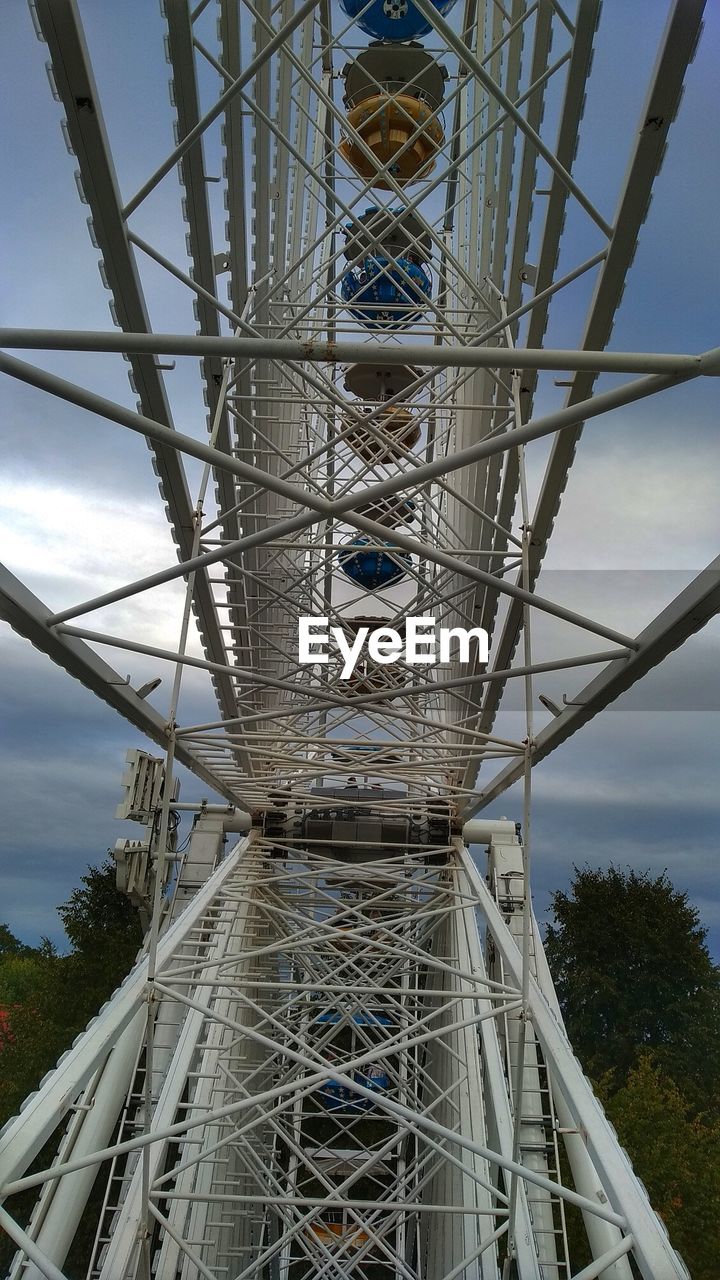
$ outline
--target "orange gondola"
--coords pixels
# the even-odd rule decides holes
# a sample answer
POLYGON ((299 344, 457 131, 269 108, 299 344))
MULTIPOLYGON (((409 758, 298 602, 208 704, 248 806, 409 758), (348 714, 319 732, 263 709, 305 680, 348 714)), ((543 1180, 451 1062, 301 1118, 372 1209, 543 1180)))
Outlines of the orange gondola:
MULTIPOLYGON (((363 179, 370 180, 378 171, 378 167, 387 165, 395 181, 402 186, 425 177, 432 171, 437 154, 444 140, 443 129, 427 104, 419 99, 406 94, 389 95, 382 93, 367 98, 348 113, 348 122, 373 154, 377 162, 377 167, 353 139, 342 139, 339 148, 340 154, 363 179)), ((375 188, 387 190, 391 187, 384 177, 378 177, 372 184, 375 188)))

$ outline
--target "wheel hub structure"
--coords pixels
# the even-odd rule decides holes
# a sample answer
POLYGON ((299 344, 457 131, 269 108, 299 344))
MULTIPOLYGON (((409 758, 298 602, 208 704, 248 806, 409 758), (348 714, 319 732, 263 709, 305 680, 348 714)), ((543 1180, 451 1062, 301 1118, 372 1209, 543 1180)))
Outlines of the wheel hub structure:
POLYGON ((6 568, 0 572, 0 613, 14 629, 148 736, 148 750, 129 752, 119 813, 142 827, 115 849, 119 885, 141 909, 148 935, 135 969, 0 1135, 1 1225, 18 1247, 11 1280, 63 1276, 69 1246, 83 1223, 87 1280, 631 1280, 676 1280, 688 1276, 573 1054, 561 1018, 530 897, 531 769, 719 611, 718 563, 701 573, 637 636, 552 598, 537 584, 583 426, 601 433, 615 410, 718 370, 717 352, 682 355, 606 351, 701 28, 702 0, 668 3, 639 117, 628 124, 621 176, 596 199, 587 159, 603 132, 592 84, 594 41, 622 39, 598 0, 341 5, 320 0, 164 0, 161 23, 134 5, 135 39, 157 40, 156 76, 169 72, 172 109, 148 117, 148 137, 164 139, 161 163, 116 120, 123 51, 91 55, 99 15, 75 0, 33 0, 31 15, 46 51, 65 136, 111 302, 111 329, 3 329, 1 370, 97 422, 98 440, 146 438, 175 547, 152 575, 133 571, 104 594, 51 609, 6 568), (539 676, 563 671, 581 690, 536 727, 539 676), (127 359, 136 405, 97 393, 96 364, 127 359), (138 604, 158 598, 178 604, 172 644, 148 634, 138 604), (516 781, 523 794, 512 819, 487 816, 488 807, 516 781), (561 350, 544 346, 546 328, 572 335, 561 350), (301 619, 315 627, 309 655, 299 652, 301 619), (184 811, 194 822, 184 849, 174 835, 184 811), (15 1196, 34 1189, 36 1207, 22 1218, 15 1196), (139 691, 115 667, 137 663, 139 691), (52 373, 27 354, 53 352, 52 373))

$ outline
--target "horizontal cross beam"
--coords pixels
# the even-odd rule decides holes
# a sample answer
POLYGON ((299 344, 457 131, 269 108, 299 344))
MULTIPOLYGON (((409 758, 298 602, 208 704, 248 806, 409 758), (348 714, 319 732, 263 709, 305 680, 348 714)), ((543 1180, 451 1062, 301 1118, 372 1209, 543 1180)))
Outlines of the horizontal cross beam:
POLYGON ((656 373, 674 376, 720 376, 720 348, 699 354, 673 353, 621 352, 540 348, 515 348, 462 345, 403 344, 394 346, 369 342, 339 342, 326 340, 152 333, 124 333, 112 331, 0 328, 0 348, 172 355, 232 357, 249 360, 307 361, 348 365, 377 363, 445 368, 498 368, 621 373, 656 373))
MULTIPOLYGON (((534 740, 532 747, 533 766, 543 759, 607 706, 625 692, 720 611, 720 556, 717 556, 636 638, 636 648, 629 659, 621 664, 613 662, 579 692, 565 708, 534 740)), ((504 769, 470 805, 463 817, 468 818, 486 807, 522 776, 524 765, 522 761, 517 766, 514 762, 504 769)))

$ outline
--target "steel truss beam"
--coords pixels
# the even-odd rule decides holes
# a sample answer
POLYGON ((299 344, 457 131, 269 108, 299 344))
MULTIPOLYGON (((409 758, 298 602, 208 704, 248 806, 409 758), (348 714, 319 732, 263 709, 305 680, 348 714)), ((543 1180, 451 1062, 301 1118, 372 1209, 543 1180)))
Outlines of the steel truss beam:
MULTIPOLYGON (((311 507, 315 513, 327 516, 346 515, 349 523, 383 541, 387 533, 384 526, 355 512, 359 494, 351 493, 335 501, 304 491, 298 486, 220 453, 217 449, 174 431, 95 394, 9 356, 0 354, 0 370, 125 426, 211 464, 222 465, 235 474, 247 478, 302 507, 311 507)), ((697 364, 692 372, 674 375, 653 375, 597 395, 588 401, 559 411, 416 468, 413 474, 414 484, 459 470, 483 458, 542 437, 659 392, 702 373, 697 364)), ((482 583, 493 582, 492 576, 477 567, 465 564, 430 545, 395 531, 393 540, 398 547, 414 552, 482 583)), ((201 567, 269 537, 268 530, 185 563, 176 570, 165 571, 147 580, 149 586, 186 574, 192 567, 201 567)), ((407 484, 403 473, 365 489, 363 503, 371 503, 403 491, 407 484)), ((298 515, 275 527, 274 533, 293 533, 316 522, 317 515, 298 515)), ((522 586, 497 582, 500 590, 528 604, 528 593, 522 586)), ((596 626, 597 633, 625 645, 627 638, 607 628, 596 626)), ((551 612, 582 625, 587 625, 571 612, 552 605, 551 612)), ((67 619, 75 611, 67 610, 54 616, 55 623, 67 619)), ((116 592, 102 598, 105 603, 122 597, 116 592)), ((539 605, 540 598, 534 595, 532 603, 539 605)), ((715 359, 716 352, 706 353, 715 359)))
POLYGON ((0 328, 0 348, 32 349, 235 357, 240 360, 270 359, 281 361, 308 361, 349 366, 355 364, 419 365, 430 368, 523 369, 589 372, 662 374, 671 377, 720 376, 720 347, 701 354, 613 352, 602 349, 499 348, 474 345, 410 344, 395 347, 369 342, 318 341, 281 338, 144 333, 0 328))
MULTIPOLYGON (((200 334, 220 335, 218 310, 205 295, 215 296, 216 290, 216 266, 214 258, 207 181, 202 145, 200 143, 184 155, 182 162, 182 179, 186 194, 186 211, 189 230, 189 245, 193 262, 192 277, 204 294, 198 294, 197 304, 200 334)), ((185 0, 167 0, 165 11, 168 24, 168 52, 173 68, 172 94, 176 109, 179 137, 184 139, 197 124, 200 118, 198 91, 195 70, 191 17, 185 0)), ((232 480, 225 471, 215 472, 217 502, 221 512, 221 526, 226 537, 238 536, 238 519, 224 513, 232 512, 236 497, 232 480)), ((218 407, 218 392, 223 372, 222 358, 209 356, 203 362, 203 373, 207 403, 212 417, 218 407)), ((227 408, 223 403, 220 408, 221 419, 217 439, 218 447, 224 452, 230 452, 231 439, 227 408)))
MULTIPOLYGON (((214 45, 206 0, 165 3, 178 143, 123 209, 75 0, 36 0, 122 333, 0 329, 0 346, 129 355, 140 396, 140 414, 0 352, 0 370, 144 436, 154 449, 181 563, 53 614, 4 570, 0 574, 0 612, 14 628, 166 749, 165 779, 178 759, 229 800, 262 811, 263 824, 206 880, 222 849, 224 814, 205 812, 181 861, 176 903, 192 899, 177 921, 163 911, 158 874, 147 955, 0 1138, 0 1196, 44 1190, 26 1234, 4 1215, 1 1220, 30 1261, 28 1277, 60 1276, 69 1237, 99 1166, 111 1169, 88 1280, 195 1280, 501 1280, 630 1279, 629 1254, 645 1280, 685 1277, 565 1039, 530 900, 531 767, 660 661, 720 608, 720 561, 716 561, 635 640, 536 596, 535 581, 583 422, 699 376, 720 376, 720 348, 700 355, 605 351, 699 23, 701 0, 674 3, 645 117, 612 225, 572 175, 600 0, 580 0, 573 25, 556 0, 467 1, 449 24, 421 0, 450 69, 446 106, 454 121, 432 178, 409 195, 385 162, 383 206, 396 226, 411 213, 432 248, 438 287, 414 333, 367 340, 335 296, 344 272, 364 257, 359 209, 377 198, 371 181, 349 177, 336 149, 343 123, 337 57, 355 56, 358 29, 326 0, 218 0, 220 28, 214 45), (334 665, 309 677, 292 652, 297 615, 317 609, 337 626, 378 605, 391 625, 412 611, 439 613, 441 624, 491 626, 504 595, 511 598, 493 669, 464 673, 455 662, 422 682, 408 669, 381 683, 369 660, 346 698, 334 665), (165 649, 67 624, 75 617, 181 577, 189 582, 179 643, 165 649), (128 229, 128 219, 179 164, 192 267, 186 270, 128 229), (213 417, 209 442, 174 432, 157 355, 198 356, 213 417), (181 283, 196 306, 199 334, 151 334, 133 251, 138 248, 181 283), (508 872, 491 846, 488 885, 451 831, 522 776, 524 848, 510 823, 482 824, 482 838, 505 843, 508 872), (359 532, 405 567, 405 596, 338 588, 337 548, 359 532), (168 716, 150 709, 83 641, 119 646, 175 667, 168 716), (542 663, 532 660, 531 622, 535 607, 623 646, 620 650, 542 663), (539 736, 533 732, 534 683, 542 672, 604 661, 608 666, 539 736), (550 308, 570 285, 598 269, 581 351, 541 348, 550 308), (425 371, 391 401, 346 399, 337 378, 341 364, 409 364, 425 371), (214 679, 222 718, 185 728, 175 724, 182 673, 191 664, 214 679), (220 122, 228 221, 221 259, 215 254, 206 162, 220 122), (497 699, 508 678, 521 680, 526 700, 523 742, 491 734, 497 699), (532 419, 532 397, 540 370, 570 371, 573 386, 565 408, 532 419), (581 221, 602 248, 556 277, 565 213, 581 221), (146 1021, 146 1058, 138 1057, 118 1132, 108 1063, 128 1078, 130 1027, 146 1021), (556 435, 534 522, 530 518, 524 447, 556 435), (193 511, 181 453, 212 468, 217 509, 193 511), (573 1276, 564 1217, 568 1204, 581 1210, 594 1262, 573 1276), (394 444, 386 414, 406 398, 420 431, 420 448, 394 444), (414 503, 416 534, 385 525, 361 508, 399 500, 414 503), (70 1122, 51 1168, 26 1170, 65 1115, 70 1122), (194 587, 205 657, 187 652, 187 622, 194 587), (480 796, 472 792, 478 763, 510 759, 480 796), (539 241, 534 295, 522 303, 528 245, 539 241), (593 396, 598 373, 647 375, 593 396), (556 90, 557 142, 546 140, 545 99, 556 90), (572 1184, 560 1178, 557 1121, 565 1131, 572 1184), (217 300, 216 268, 230 272, 232 307, 217 300), (220 75, 219 95, 203 114, 205 76, 220 75), (541 161, 551 172, 549 192, 536 192, 541 161), (524 656, 512 666, 522 621, 524 656), (549 199, 542 221, 535 196, 549 199)), ((171 805, 166 786, 155 855, 165 865, 171 805)), ((364 159, 373 158, 365 140, 346 129, 364 159)))
MULTIPOLYGON (((720 612, 720 555, 708 565, 636 638, 636 647, 630 656, 619 663, 611 662, 601 673, 574 695, 565 708, 537 735, 532 744, 533 763, 537 764, 642 678, 720 612)), ((511 765, 488 784, 477 799, 468 802, 466 816, 479 812, 522 776, 522 768, 511 765)))
MULTIPOLYGON (((645 1280, 686 1280, 686 1269, 671 1245, 663 1225, 652 1209, 645 1192, 633 1174, 628 1157, 621 1147, 573 1053, 562 1024, 552 1012, 535 979, 530 977, 525 1009, 552 1073, 555 1084, 567 1103, 579 1131, 583 1134, 609 1201, 624 1220, 624 1227, 631 1234, 633 1254, 645 1280)), ((523 981, 525 963, 521 951, 512 937, 502 914, 467 851, 460 845, 458 851, 460 860, 508 974, 519 984, 523 981)))
MULTIPOLYGON (((444 868, 400 855, 363 865, 309 858, 297 846, 285 863, 272 860, 272 844, 253 833, 219 868, 160 942, 152 989, 159 1009, 175 1007, 179 1017, 176 1045, 155 1097, 148 1131, 22 1177, 24 1170, 140 1007, 147 992, 147 960, 142 962, 0 1139, 0 1194, 13 1194, 135 1152, 150 1151, 149 1210, 162 1228, 150 1254, 164 1266, 177 1249, 213 1280, 239 1247, 247 1277, 260 1277, 272 1257, 328 1264, 331 1257, 314 1227, 331 1208, 343 1212, 365 1243, 345 1255, 345 1275, 362 1275, 363 1258, 383 1260, 407 1280, 417 1274, 403 1243, 413 1221, 429 1274, 497 1277, 497 1242, 510 1225, 512 1251, 524 1280, 540 1279, 545 1254, 536 1213, 530 1217, 525 1192, 576 1205, 615 1232, 598 1236, 603 1264, 631 1249, 645 1280, 677 1280, 685 1274, 580 1070, 561 1028, 534 979, 523 978, 523 957, 502 914, 466 850, 456 841, 444 868), (580 1193, 514 1153, 500 1028, 523 1010, 575 1125, 584 1135, 607 1202, 580 1193), (477 939, 476 910, 480 910, 507 977, 503 985, 489 979, 477 939), (225 1243, 206 1229, 218 1211, 232 1231, 225 1243), (339 1088, 352 1103, 330 1106, 321 1099, 339 1088), (370 1069, 384 1073, 384 1088, 374 1085, 370 1069), (263 1227, 275 1215, 276 1231, 263 1227)), ((143 1186, 139 1163, 128 1175, 119 1220, 98 1275, 142 1274, 136 1225, 142 1214, 143 1186)))
MULTIPOLYGON (((168 728, 166 720, 130 687, 128 681, 102 659, 86 643, 51 631, 46 623, 52 612, 1 564, 0 566, 0 616, 18 633, 30 641, 34 647, 45 654, 164 750, 168 747, 168 728)), ((179 744, 177 751, 179 761, 205 783, 226 797, 231 804, 242 803, 237 795, 184 744, 179 744)))
MULTIPOLYGON (((635 257, 637 243, 668 144, 668 136, 680 103, 686 71, 693 57, 702 26, 705 0, 673 0, 636 138, 635 145, 615 214, 611 239, 596 287, 580 348, 584 350, 604 347, 611 337, 615 316, 622 299, 627 273, 635 257)), ((578 423, 576 430, 556 438, 532 519, 531 582, 536 582, 553 529, 582 430, 582 423, 578 423)), ((518 607, 510 606, 498 644, 496 662, 500 668, 511 663, 522 627, 522 617, 518 607)), ((495 685, 488 693, 478 727, 487 731, 495 721, 503 688, 495 685)), ((571 405, 591 395, 595 380, 590 370, 575 377, 566 404, 571 405)), ((471 761, 465 780, 469 786, 475 786, 477 771, 471 761)))
MULTIPOLYGON (((63 1057, 54 1071, 28 1100, 21 1115, 8 1122, 0 1135, 0 1195, 5 1184, 21 1176, 73 1103, 98 1066, 102 1064, 110 1049, 142 1004, 146 994, 148 959, 141 959, 128 977, 83 1034, 63 1057)), ((238 845, 191 901, 183 914, 161 940, 158 952, 158 973, 184 942, 226 881, 234 872, 242 856, 253 844, 249 836, 238 845)), ((84 1158, 81 1167, 91 1161, 84 1158)))
MULTIPOLYGON (((65 114, 69 136, 79 167, 83 193, 91 209, 92 234, 102 256, 102 262, 113 298, 116 323, 124 330, 147 332, 151 327, 134 256, 128 239, 115 170, 104 125, 100 101, 75 0, 36 0, 37 18, 51 54, 54 79, 65 114)), ((167 503, 173 536, 182 559, 190 553, 193 537, 193 513, 189 491, 181 459, 175 449, 159 446, 154 451, 161 494, 167 503)), ((172 417, 161 373, 153 357, 133 356, 130 361, 135 385, 143 412, 172 428, 172 417)), ((218 661, 224 649, 215 602, 205 576, 202 572, 195 579, 195 599, 199 631, 208 657, 218 661)), ((231 681, 221 675, 216 686, 219 707, 224 714, 233 714, 236 708, 231 681)))

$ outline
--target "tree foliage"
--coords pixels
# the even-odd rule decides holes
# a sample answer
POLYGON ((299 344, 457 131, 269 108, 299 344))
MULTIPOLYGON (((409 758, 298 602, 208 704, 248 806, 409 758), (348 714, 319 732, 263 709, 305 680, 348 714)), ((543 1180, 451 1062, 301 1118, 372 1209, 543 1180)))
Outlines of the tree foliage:
POLYGON ((128 897, 118 891, 115 882, 115 863, 109 860, 99 867, 89 867, 87 874, 81 877, 81 884, 58 909, 66 934, 74 950, 89 956, 101 949, 109 955, 118 945, 122 951, 137 950, 140 938, 137 914, 128 897))
POLYGON ((651 1202, 666 1224, 672 1241, 689 1267, 693 1280, 717 1280, 720 1251, 720 1126, 719 1122, 705 1123, 694 1114, 694 1109, 674 1082, 667 1077, 649 1056, 642 1056, 622 1087, 606 1099, 606 1108, 621 1141, 631 1155, 636 1169, 647 1188, 651 1202))
MULTIPOLYGON (((695 1280, 716 1280, 720 1243, 720 979, 707 948, 697 912, 668 879, 611 867, 607 870, 575 869, 570 891, 553 895, 554 921, 547 929, 546 950, 571 1040, 589 1075, 594 1079, 610 1117, 695 1280)), ((128 900, 115 890, 113 863, 109 861, 82 876, 82 884, 59 909, 72 950, 61 956, 47 939, 38 948, 28 947, 0 924, 0 1124, 13 1113, 122 980, 135 959, 142 937, 137 917, 128 900)), ((0 1246, 0 1266, 13 1254, 0 1246)))
POLYGON ((555 921, 547 929, 546 950, 569 1036, 588 1073, 596 1080, 611 1070, 621 1084, 643 1054, 651 1054, 701 1110, 718 1108, 720 1085, 720 973, 711 960, 697 912, 684 893, 676 890, 665 873, 657 877, 612 867, 605 871, 576 867, 569 893, 557 892, 552 899, 555 921))
POLYGON ((706 932, 686 894, 675 889, 665 873, 658 877, 612 867, 607 870, 575 867, 570 890, 553 896, 554 921, 547 929, 546 950, 570 1039, 589 1076, 593 1079, 616 1130, 694 1280, 717 1280, 720 1253, 720 979, 705 942, 706 932))
MULTIPOLYGON (((109 860, 100 867, 89 868, 80 886, 58 910, 72 949, 62 956, 47 939, 38 947, 29 947, 14 936, 5 924, 0 925, 0 1126, 18 1110, 24 1098, 31 1093, 126 975, 134 961, 143 938, 137 916, 128 899, 115 890, 115 865, 109 860)), ((22 1223, 29 1216, 36 1193, 31 1191, 15 1198, 7 1206, 22 1223)), ((76 1240, 85 1259, 94 1235, 93 1215, 88 1215, 76 1240)), ((10 1239, 0 1232, 0 1271, 3 1275, 16 1250, 10 1239)), ((86 1269, 70 1256, 67 1274, 84 1276, 86 1269)), ((41 1163, 52 1158, 52 1140, 41 1153, 41 1163)))
POLYGON ((6 924, 0 922, 0 960, 4 960, 9 957, 17 957, 30 955, 33 949, 22 942, 14 936, 6 924))
POLYGON ((0 1125, 15 1111, 126 975, 134 960, 141 942, 141 929, 129 900, 115 890, 115 865, 108 860, 102 867, 89 868, 80 886, 59 910, 72 948, 68 955, 60 955, 47 939, 37 949, 24 944, 4 925, 0 926, 0 990, 2 1070, 0 1074, 0 1125))

